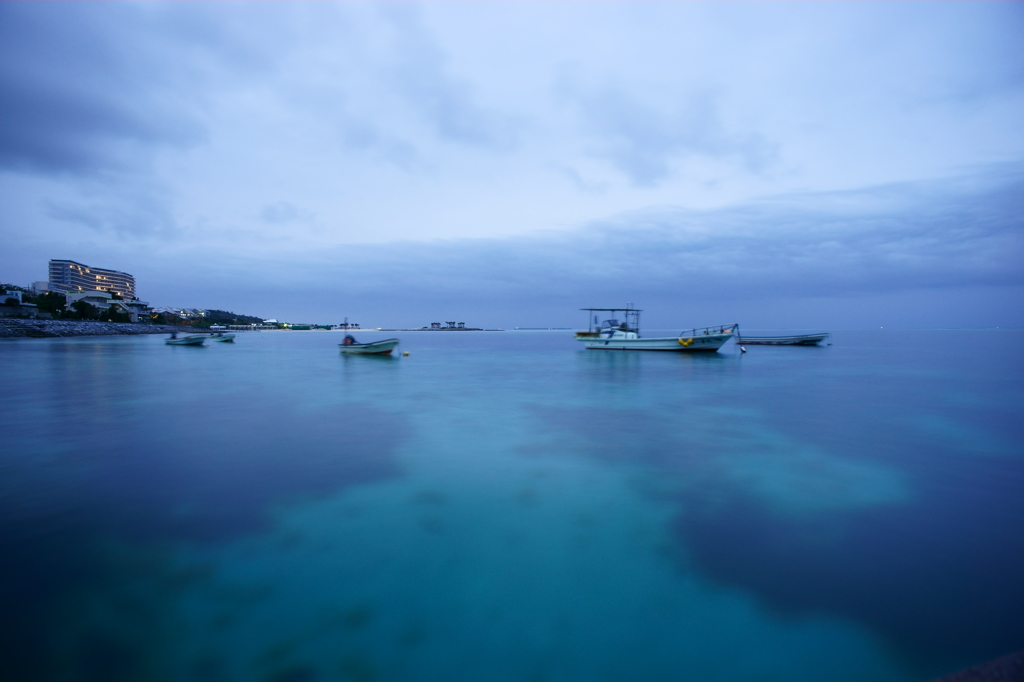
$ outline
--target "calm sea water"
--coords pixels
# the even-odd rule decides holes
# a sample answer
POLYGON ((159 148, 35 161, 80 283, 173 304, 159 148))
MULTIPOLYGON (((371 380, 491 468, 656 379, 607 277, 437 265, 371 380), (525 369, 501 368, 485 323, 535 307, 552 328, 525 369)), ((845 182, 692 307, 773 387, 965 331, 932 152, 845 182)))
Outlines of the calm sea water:
POLYGON ((286 332, 240 335, 234 346, 167 347, 161 337, 24 340, 0 342, 0 679, 261 681, 488 680, 914 681, 953 671, 1024 647, 1024 331, 879 331, 835 332, 831 348, 726 348, 714 355, 586 352, 566 332, 404 333, 401 347, 410 357, 341 357, 336 332, 286 332))

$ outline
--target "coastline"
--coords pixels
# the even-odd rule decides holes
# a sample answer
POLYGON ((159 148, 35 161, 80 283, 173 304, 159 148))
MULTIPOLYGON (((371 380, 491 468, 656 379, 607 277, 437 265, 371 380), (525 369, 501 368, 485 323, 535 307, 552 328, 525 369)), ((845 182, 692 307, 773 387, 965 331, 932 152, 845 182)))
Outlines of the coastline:
POLYGON ((183 332, 183 328, 166 325, 152 325, 140 323, 122 323, 81 320, 51 320, 8 318, 0 318, 0 339, 31 338, 51 338, 85 336, 132 335, 151 334, 168 334, 174 331, 183 332))

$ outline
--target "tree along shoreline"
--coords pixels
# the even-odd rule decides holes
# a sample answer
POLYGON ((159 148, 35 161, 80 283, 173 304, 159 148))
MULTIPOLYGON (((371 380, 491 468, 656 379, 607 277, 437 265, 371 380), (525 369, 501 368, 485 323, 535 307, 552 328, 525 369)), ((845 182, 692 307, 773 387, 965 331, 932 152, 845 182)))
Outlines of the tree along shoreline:
POLYGON ((87 320, 56 320, 9 318, 0 318, 0 339, 9 338, 48 338, 88 336, 130 335, 153 334, 168 334, 174 332, 186 332, 193 331, 189 327, 135 323, 107 322, 87 320))
MULTIPOLYGON (((7 312, 1 316, 19 319, 46 319, 70 321, 91 320, 116 323, 130 323, 132 315, 124 306, 134 304, 131 300, 125 300, 115 292, 111 298, 109 308, 98 307, 83 300, 77 300, 68 305, 66 293, 56 291, 36 292, 31 289, 11 284, 0 283, 0 306, 5 306, 7 310, 0 309, 0 313, 7 312)), ((137 310, 141 320, 156 325, 174 325, 187 324, 196 329, 208 328, 214 325, 262 325, 264 318, 215 309, 201 311, 190 309, 178 314, 167 308, 158 313, 147 308, 137 310)), ((88 293, 106 293, 102 292, 83 292, 88 293)))

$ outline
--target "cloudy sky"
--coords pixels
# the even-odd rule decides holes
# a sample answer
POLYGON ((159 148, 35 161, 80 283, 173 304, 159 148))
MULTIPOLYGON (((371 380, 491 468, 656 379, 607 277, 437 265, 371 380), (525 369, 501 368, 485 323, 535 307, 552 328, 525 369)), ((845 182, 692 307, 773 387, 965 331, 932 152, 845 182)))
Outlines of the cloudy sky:
POLYGON ((636 303, 652 324, 676 327, 738 321, 748 327, 1024 326, 1024 5, 1017 3, 379 3, 30 3, 0 2, 0 280, 21 284, 45 278, 48 258, 65 258, 133 273, 142 298, 155 305, 207 307, 300 321, 339 322, 344 315, 368 325, 418 325, 450 319, 505 327, 580 324, 579 307, 636 303))

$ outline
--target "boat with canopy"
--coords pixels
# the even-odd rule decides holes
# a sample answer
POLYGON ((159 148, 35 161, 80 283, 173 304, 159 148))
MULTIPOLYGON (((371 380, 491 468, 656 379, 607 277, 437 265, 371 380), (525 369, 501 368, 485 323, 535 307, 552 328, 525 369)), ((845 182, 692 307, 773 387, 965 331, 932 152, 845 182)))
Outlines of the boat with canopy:
POLYGON ((738 332, 738 324, 727 324, 686 330, 673 337, 659 337, 645 338, 640 335, 640 314, 642 310, 629 307, 623 308, 585 308, 580 310, 588 312, 588 331, 577 331, 575 338, 584 344, 586 349, 604 350, 692 351, 715 352, 738 332), (599 313, 609 313, 609 318, 599 323, 600 317, 599 313), (621 320, 615 313, 622 313, 621 320))

